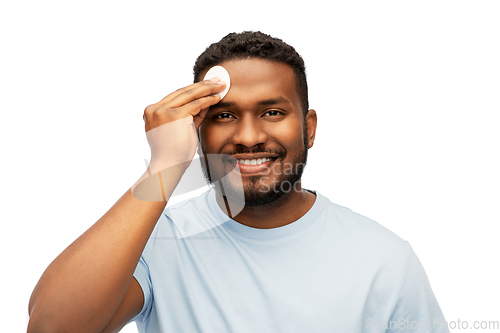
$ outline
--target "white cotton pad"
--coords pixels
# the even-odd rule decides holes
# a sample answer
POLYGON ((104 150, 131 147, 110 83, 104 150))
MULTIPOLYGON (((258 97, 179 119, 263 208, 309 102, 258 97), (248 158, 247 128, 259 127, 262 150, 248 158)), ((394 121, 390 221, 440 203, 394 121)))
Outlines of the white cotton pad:
POLYGON ((226 83, 226 87, 223 92, 217 93, 221 96, 221 100, 224 98, 230 88, 230 78, 229 74, 226 69, 221 66, 214 66, 208 71, 203 80, 208 80, 215 77, 219 77, 220 79, 226 83))

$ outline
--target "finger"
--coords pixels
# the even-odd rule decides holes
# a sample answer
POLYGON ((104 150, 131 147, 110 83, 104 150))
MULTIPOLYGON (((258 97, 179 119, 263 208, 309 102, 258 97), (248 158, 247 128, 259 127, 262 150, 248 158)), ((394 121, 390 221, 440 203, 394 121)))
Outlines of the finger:
POLYGON ((144 111, 143 115, 143 119, 146 123, 148 119, 153 119, 153 115, 156 110, 158 109, 158 105, 156 104, 152 104, 148 106, 147 106, 144 111))
POLYGON ((226 84, 218 78, 214 78, 217 80, 210 80, 202 81, 180 89, 168 95, 158 103, 149 105, 145 110, 143 116, 144 121, 151 118, 156 111, 162 111, 163 107, 171 109, 179 108, 185 104, 192 102, 200 98, 215 94, 224 90, 226 84), (175 100, 175 102, 171 101, 175 100))
POLYGON ((185 89, 175 97, 168 103, 170 107, 174 108, 178 108, 183 106, 194 101, 202 98, 208 96, 221 92, 225 89, 226 83, 222 81, 212 82, 214 81, 204 81, 203 80, 204 84, 198 86, 194 86, 190 89, 185 89))
POLYGON ((188 115, 188 114, 194 117, 200 114, 204 110, 209 108, 213 105, 217 104, 221 99, 220 95, 216 94, 214 95, 210 95, 196 100, 186 104, 178 109, 182 113, 188 115))
POLYGON ((197 115, 193 117, 193 122, 195 126, 195 128, 197 131, 199 127, 205 118, 206 115, 209 109, 210 108, 206 108, 206 109, 201 110, 197 115))
POLYGON ((177 97, 182 94, 186 92, 200 87, 201 86, 213 84, 220 81, 220 79, 218 78, 214 78, 214 80, 209 80, 201 81, 179 89, 168 95, 156 104, 162 105, 170 102, 177 97))
POLYGON ((177 108, 172 108, 166 105, 161 106, 154 112, 153 117, 164 117, 169 116, 175 119, 183 118, 190 116, 196 117, 202 110, 207 109, 211 106, 217 104, 220 100, 220 95, 210 95, 205 97, 200 98, 177 108))

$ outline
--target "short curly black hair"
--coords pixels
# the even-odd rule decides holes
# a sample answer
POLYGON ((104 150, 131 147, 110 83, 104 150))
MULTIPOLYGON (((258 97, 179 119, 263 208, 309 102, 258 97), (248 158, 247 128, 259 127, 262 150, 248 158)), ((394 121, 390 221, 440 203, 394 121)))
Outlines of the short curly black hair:
POLYGON ((303 111, 305 116, 309 108, 307 82, 304 62, 302 58, 293 47, 287 44, 280 39, 271 36, 258 31, 245 31, 241 33, 231 33, 221 39, 219 42, 211 44, 196 60, 193 70, 194 74, 194 83, 201 80, 200 76, 203 71, 226 61, 241 59, 257 58, 281 62, 285 63, 292 67, 296 80, 297 92, 300 98, 303 111))

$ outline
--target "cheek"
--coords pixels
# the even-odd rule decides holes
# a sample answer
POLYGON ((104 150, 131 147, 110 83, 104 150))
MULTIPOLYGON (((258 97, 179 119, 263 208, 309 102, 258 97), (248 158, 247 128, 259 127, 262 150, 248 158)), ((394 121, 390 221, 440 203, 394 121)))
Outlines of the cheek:
POLYGON ((273 125, 268 132, 273 139, 281 144, 290 148, 293 148, 298 145, 303 145, 303 139, 304 141, 303 132, 303 128, 302 123, 298 120, 294 120, 292 121, 288 121, 273 125))
POLYGON ((226 135, 224 134, 224 130, 220 128, 208 124, 200 126, 199 133, 199 138, 201 147, 204 153, 218 153, 222 147, 225 141, 224 139, 226 135))
POLYGON ((202 123, 199 129, 198 133, 198 137, 200 144, 201 147, 204 153, 208 153, 208 148, 210 147, 211 137, 209 133, 208 126, 207 126, 203 123, 202 123))

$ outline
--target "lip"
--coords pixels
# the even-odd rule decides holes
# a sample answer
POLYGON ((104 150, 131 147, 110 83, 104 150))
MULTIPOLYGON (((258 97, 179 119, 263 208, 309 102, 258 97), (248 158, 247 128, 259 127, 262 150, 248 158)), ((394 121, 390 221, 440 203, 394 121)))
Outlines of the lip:
POLYGON ((267 174, 270 167, 278 158, 278 156, 274 154, 262 153, 257 153, 255 154, 236 154, 228 157, 228 162, 237 167, 236 169, 243 175, 257 175, 263 173, 267 174), (251 165, 239 163, 238 160, 243 159, 258 159, 260 158, 270 158, 273 160, 262 163, 258 165, 251 165))
POLYGON ((258 174, 268 170, 271 165, 276 161, 275 160, 262 163, 258 165, 250 165, 238 163, 237 165, 239 170, 241 174, 250 175, 254 174, 258 174))
POLYGON ((270 158, 275 159, 279 157, 275 154, 267 153, 255 153, 253 154, 236 154, 229 156, 236 159, 251 159, 266 158, 270 158))

